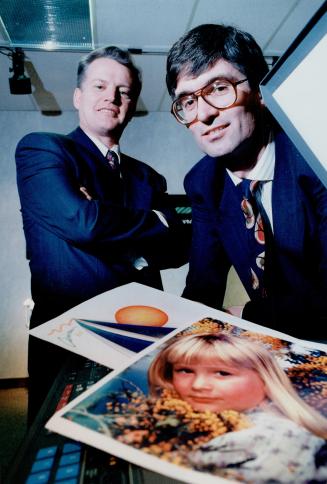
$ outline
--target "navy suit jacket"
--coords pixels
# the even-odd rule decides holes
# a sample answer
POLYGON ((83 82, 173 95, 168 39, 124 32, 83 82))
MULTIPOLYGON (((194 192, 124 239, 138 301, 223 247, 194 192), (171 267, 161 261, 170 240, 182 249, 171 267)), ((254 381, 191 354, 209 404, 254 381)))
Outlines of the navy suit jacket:
POLYGON ((226 286, 227 273, 233 264, 250 298, 243 311, 243 318, 287 332, 300 337, 326 338, 327 304, 327 190, 322 184, 285 134, 279 131, 275 136, 276 150, 276 159, 272 195, 273 224, 274 234, 273 253, 266 273, 270 289, 268 299, 260 299, 252 288, 249 272, 250 262, 244 228, 244 217, 240 209, 239 199, 234 184, 225 170, 223 160, 206 156, 195 165, 185 178, 185 187, 192 204, 193 234, 189 273, 183 296, 217 308, 222 307, 226 286))
POLYGON ((179 266, 187 261, 186 243, 179 252, 175 239, 182 240, 179 226, 173 211, 167 209, 166 180, 148 165, 122 154, 121 163, 123 202, 115 200, 116 184, 112 179, 112 173, 105 158, 94 144, 79 127, 67 136, 50 133, 31 133, 21 140, 16 150, 17 178, 27 249, 27 256, 30 262, 32 295, 35 305, 32 316, 32 326, 41 323, 98 294, 115 287, 132 281, 136 281, 158 288, 162 288, 159 269, 179 266), (141 256, 148 261, 150 267, 137 271, 133 265, 134 259, 141 256), (170 228, 166 228, 152 209, 161 210, 167 218, 170 228), (84 187, 93 199, 88 201, 79 188, 84 187))

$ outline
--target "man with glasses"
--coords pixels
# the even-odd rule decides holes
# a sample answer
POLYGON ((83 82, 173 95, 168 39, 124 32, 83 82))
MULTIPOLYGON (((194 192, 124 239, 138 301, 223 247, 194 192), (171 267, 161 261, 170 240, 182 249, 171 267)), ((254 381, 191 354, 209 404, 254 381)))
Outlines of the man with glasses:
POLYGON ((206 154, 185 177, 185 189, 191 201, 193 218, 193 237, 189 271, 183 296, 217 308, 222 308, 229 268, 234 266, 251 300, 244 305, 225 309, 232 314, 300 337, 324 338, 327 315, 327 191, 296 149, 267 111, 260 96, 259 83, 268 71, 262 51, 251 35, 229 26, 206 24, 192 29, 173 45, 169 53, 167 63, 167 88, 173 99, 172 112, 176 119, 191 131, 198 145, 206 154))

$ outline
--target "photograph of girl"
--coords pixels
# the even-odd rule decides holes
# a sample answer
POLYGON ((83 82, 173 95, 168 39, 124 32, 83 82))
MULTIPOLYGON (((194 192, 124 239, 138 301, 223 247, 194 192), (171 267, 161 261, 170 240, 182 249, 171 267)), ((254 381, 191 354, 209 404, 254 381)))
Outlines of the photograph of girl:
POLYGON ((157 356, 149 368, 149 382, 152 395, 159 395, 163 389, 174 390, 179 397, 189 403, 195 411, 218 413, 230 410, 241 412, 248 418, 250 426, 235 432, 228 432, 213 439, 188 455, 189 463, 196 469, 253 482, 306 482, 312 480, 324 482, 327 478, 327 466, 318 469, 315 457, 324 445, 324 441, 327 437, 327 420, 303 401, 295 391, 289 379, 271 354, 263 345, 233 335, 209 333, 184 335, 166 346, 157 356))
POLYGON ((327 481, 327 443, 326 394, 327 386, 326 353, 319 350, 301 348, 287 341, 262 334, 243 330, 227 323, 206 318, 182 331, 134 363, 65 413, 63 417, 141 451, 182 467, 230 480, 251 483, 323 483, 327 481))

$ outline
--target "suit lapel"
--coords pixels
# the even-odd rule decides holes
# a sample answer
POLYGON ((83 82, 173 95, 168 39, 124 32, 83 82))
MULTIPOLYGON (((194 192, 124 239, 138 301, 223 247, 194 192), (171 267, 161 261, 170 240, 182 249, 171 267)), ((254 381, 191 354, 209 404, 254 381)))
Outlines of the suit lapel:
POLYGON ((244 217, 241 210, 239 196, 236 189, 221 160, 207 156, 203 165, 201 185, 206 188, 206 204, 217 218, 216 226, 225 249, 233 263, 242 261, 242 254, 247 246, 244 230, 242 230, 244 223, 244 217))
POLYGON ((251 276, 248 263, 244 262, 250 260, 250 255, 248 251, 248 245, 246 237, 246 233, 243 229, 244 225, 244 216, 241 210, 240 203, 240 199, 235 186, 231 179, 224 169, 224 187, 220 201, 218 211, 218 220, 217 226, 220 233, 220 238, 224 246, 224 248, 247 290, 251 290, 251 276), (243 252, 246 252, 245 257, 243 252))
POLYGON ((276 135, 276 154, 274 179, 272 191, 272 203, 274 231, 274 238, 278 246, 293 249, 299 246, 299 241, 303 239, 303 218, 301 212, 301 197, 299 196, 298 185, 292 165, 294 161, 295 154, 287 139, 281 135, 276 135))
MULTIPOLYGON (((137 209, 150 208, 153 194, 153 189, 148 180, 147 171, 143 168, 143 164, 121 153, 120 163, 121 163, 122 182, 124 194, 124 204, 132 206, 137 209)), ((95 191, 105 199, 107 198, 111 180, 110 173, 108 169, 107 162, 101 152, 79 126, 78 128, 68 135, 78 146, 81 150, 81 157, 88 162, 89 167, 93 174, 92 181, 94 185, 95 191)))
POLYGON ((82 148, 84 153, 85 158, 85 154, 90 158, 95 159, 103 165, 105 166, 107 163, 104 157, 101 152, 88 136, 84 132, 79 126, 78 128, 69 134, 68 137, 72 139, 78 146, 82 148))
POLYGON ((125 196, 125 203, 137 209, 143 209, 151 207, 153 192, 153 188, 149 182, 146 170, 143 169, 143 165, 139 163, 135 160, 121 153, 121 169, 124 188, 125 196))
POLYGON ((79 176, 78 176, 81 186, 83 186, 92 198, 104 201, 110 200, 115 201, 121 200, 122 188, 118 188, 116 177, 112 177, 112 172, 107 161, 101 152, 86 134, 79 128, 78 128, 67 136, 73 141, 74 158, 75 158, 79 176))

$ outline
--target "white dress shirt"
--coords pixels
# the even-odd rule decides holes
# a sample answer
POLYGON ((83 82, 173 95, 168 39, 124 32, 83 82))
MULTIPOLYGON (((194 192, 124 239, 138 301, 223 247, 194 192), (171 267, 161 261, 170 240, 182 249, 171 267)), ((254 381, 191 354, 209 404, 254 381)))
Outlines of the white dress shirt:
MULTIPOLYGON (((272 201, 272 185, 274 176, 275 160, 275 142, 272 140, 267 146, 253 169, 246 176, 247 179, 263 181, 264 182, 261 186, 261 200, 270 222, 272 230, 273 231, 272 201)), ((236 187, 243 180, 228 169, 226 170, 236 187)))
POLYGON ((97 147, 100 150, 104 157, 106 157, 109 149, 111 150, 109 151, 113 151, 117 154, 119 165, 120 163, 120 149, 119 145, 116 144, 109 148, 95 137, 84 131, 85 133, 97 147))

